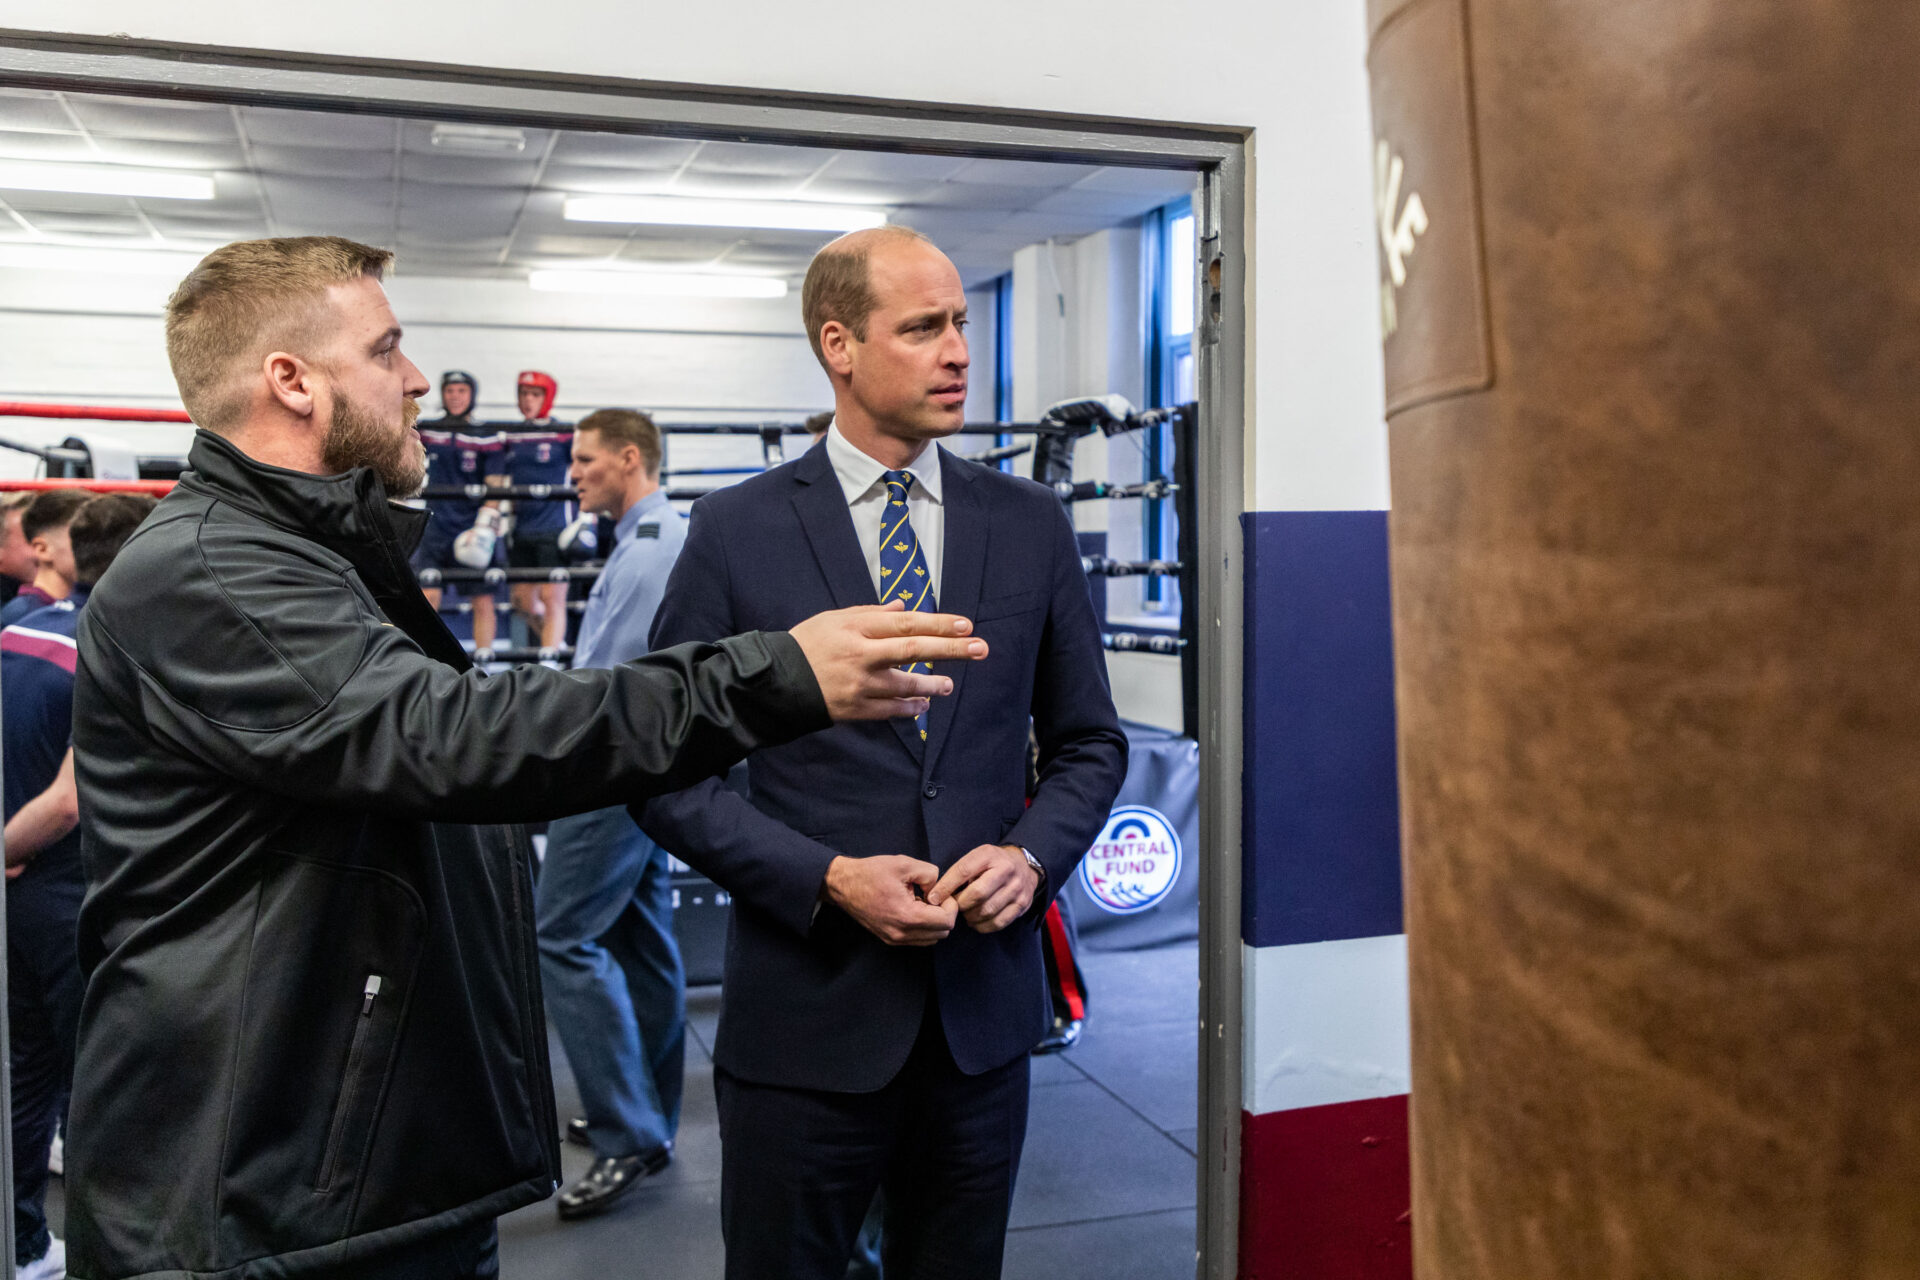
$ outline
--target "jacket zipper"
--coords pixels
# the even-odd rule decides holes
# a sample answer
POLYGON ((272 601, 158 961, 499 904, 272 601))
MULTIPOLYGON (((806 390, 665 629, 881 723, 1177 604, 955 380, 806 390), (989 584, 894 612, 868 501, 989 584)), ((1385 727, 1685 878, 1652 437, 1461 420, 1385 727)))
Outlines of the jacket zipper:
POLYGON ((533 1098, 541 1105, 544 1134, 542 1149, 547 1158, 550 1178, 557 1190, 560 1161, 557 1114, 552 1091, 552 1077, 540 1000, 535 997, 539 981, 537 963, 527 942, 533 929, 526 917, 523 877, 530 877, 534 861, 532 847, 522 828, 510 827, 507 841, 509 878, 515 927, 513 944, 518 960, 517 968, 521 981, 521 1006, 523 1033, 528 1036, 529 1086, 533 1098))
POLYGON ((366 980, 359 1016, 352 1039, 343 1082, 332 1125, 319 1179, 315 1187, 322 1192, 331 1189, 344 1140, 347 1124, 357 1093, 366 1038, 370 1030, 375 1002, 383 984, 381 974, 370 974, 366 980))

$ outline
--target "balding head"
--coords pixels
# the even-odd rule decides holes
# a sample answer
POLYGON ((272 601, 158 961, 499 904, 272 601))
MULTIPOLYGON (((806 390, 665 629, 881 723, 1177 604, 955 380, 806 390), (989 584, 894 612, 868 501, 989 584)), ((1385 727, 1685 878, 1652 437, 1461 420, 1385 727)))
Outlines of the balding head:
POLYGON ((857 339, 865 342, 867 321, 876 304, 870 262, 875 253, 893 247, 914 246, 940 252, 928 238, 911 228, 888 225, 845 234, 822 248, 811 262, 802 289, 803 322, 816 357, 827 367, 820 334, 827 323, 835 321, 847 327, 857 339))

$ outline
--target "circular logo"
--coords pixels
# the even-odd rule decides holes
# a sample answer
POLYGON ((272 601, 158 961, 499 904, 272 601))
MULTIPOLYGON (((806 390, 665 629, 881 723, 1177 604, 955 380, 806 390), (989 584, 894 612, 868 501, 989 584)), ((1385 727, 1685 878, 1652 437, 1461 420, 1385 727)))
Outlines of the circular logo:
POLYGON ((1131 914, 1150 909, 1166 897, 1177 881, 1181 860, 1180 838, 1162 813, 1144 806, 1126 806, 1113 810, 1105 827, 1078 869, 1084 887, 1098 905, 1114 914, 1131 914))

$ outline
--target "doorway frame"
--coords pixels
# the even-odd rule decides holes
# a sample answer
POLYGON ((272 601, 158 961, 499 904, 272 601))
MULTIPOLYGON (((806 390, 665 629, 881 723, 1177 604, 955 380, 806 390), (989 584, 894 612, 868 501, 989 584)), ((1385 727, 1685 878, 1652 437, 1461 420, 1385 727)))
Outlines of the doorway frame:
MULTIPOLYGON (((478 123, 975 157, 1165 168, 1198 173, 1197 378, 1199 405, 1197 613, 1201 872, 1196 1273, 1200 1280, 1234 1280, 1238 1273, 1243 1020, 1241 932, 1244 582, 1242 516, 1248 509, 1248 230, 1250 214, 1249 130, 890 100, 751 90, 385 60, 328 58, 160 42, 60 36, 0 29, 0 84, 68 91, 478 123)), ((11 1206, 11 1159, 0 1167, 1 1204, 11 1206)), ((0 1053, 7 1042, 0 1008, 0 1053)))

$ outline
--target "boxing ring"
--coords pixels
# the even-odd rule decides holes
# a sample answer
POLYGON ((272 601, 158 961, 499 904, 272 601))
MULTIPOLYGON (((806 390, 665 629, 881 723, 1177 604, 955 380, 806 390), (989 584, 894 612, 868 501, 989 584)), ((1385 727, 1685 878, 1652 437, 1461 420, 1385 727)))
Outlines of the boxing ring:
MULTIPOLYGON (((989 446, 959 455, 995 468, 1030 453, 1034 476, 1068 506, 1089 501, 1171 501, 1177 530, 1176 558, 1126 559, 1105 555, 1104 535, 1083 536, 1082 565, 1102 618, 1101 645, 1108 651, 1178 658, 1182 693, 1182 732, 1128 723, 1132 762, 1119 802, 1088 863, 1063 890, 1090 945, 1117 948, 1148 946, 1195 936, 1198 913, 1197 653, 1193 572, 1197 518, 1193 472, 1197 449, 1197 405, 1138 411, 1114 397, 1089 397, 1057 404, 1037 422, 968 423, 956 434, 989 446), (1165 427, 1172 437, 1173 474, 1124 483, 1073 478, 1075 444, 1097 432, 1107 437, 1165 427), (1180 616, 1174 629, 1110 625, 1106 618, 1104 583, 1131 577, 1163 578, 1179 584, 1180 616)), ((141 455, 110 436, 77 428, 59 445, 32 445, 0 436, 0 448, 36 457, 48 474, 34 479, 0 479, 0 491, 72 487, 165 495, 186 459, 170 454, 141 455)), ((661 423, 669 455, 675 437, 751 439, 759 444, 758 465, 666 466, 661 474, 671 501, 690 504, 719 486, 781 465, 811 444, 801 421, 742 421, 661 423)), ((727 895, 706 879, 676 863, 677 914, 690 981, 718 980, 727 895)), ((416 573, 422 588, 456 588, 442 599, 441 612, 453 622, 472 612, 471 595, 520 582, 590 587, 602 570, 598 560, 557 568, 422 568, 416 573)), ((0 417, 60 422, 186 424, 190 417, 179 409, 0 401, 0 417)), ((578 496, 570 485, 474 485, 427 486, 421 498, 463 498, 476 501, 567 502, 578 496)), ((573 647, 503 643, 471 650, 476 665, 493 670, 520 663, 569 664, 573 647)), ((567 604, 571 632, 586 605, 576 592, 567 604)), ((477 432, 512 430, 512 422, 475 423, 477 432)))

